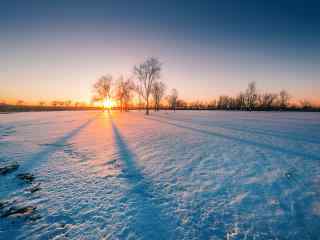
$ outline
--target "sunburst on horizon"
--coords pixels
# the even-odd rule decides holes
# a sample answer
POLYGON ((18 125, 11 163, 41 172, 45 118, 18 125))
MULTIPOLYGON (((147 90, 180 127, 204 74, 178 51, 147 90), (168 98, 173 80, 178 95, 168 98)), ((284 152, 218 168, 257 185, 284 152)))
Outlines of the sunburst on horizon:
POLYGON ((107 98, 103 103, 103 107, 107 109, 110 109, 115 106, 115 101, 113 99, 109 98, 107 98))

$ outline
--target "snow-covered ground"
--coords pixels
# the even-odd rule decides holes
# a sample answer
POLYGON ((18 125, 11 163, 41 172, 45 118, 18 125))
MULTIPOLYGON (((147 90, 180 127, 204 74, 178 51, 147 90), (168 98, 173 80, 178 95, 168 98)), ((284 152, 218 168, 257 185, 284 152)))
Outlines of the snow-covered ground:
POLYGON ((19 163, 19 168, 0 176, 0 239, 284 239, 320 239, 320 113, 270 113, 186 111, 152 113, 147 117, 141 112, 89 112, 76 112, 21 113, 0 115, 0 167, 19 163), (35 178, 28 181, 16 177, 22 173, 30 173, 35 178))

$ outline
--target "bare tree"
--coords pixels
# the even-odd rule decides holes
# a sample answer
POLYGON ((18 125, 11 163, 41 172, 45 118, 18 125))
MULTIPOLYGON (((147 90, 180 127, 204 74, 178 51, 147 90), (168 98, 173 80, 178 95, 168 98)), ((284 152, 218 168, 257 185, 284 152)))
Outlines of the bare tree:
POLYGON ((183 101, 185 100, 179 99, 176 101, 176 107, 182 108, 186 108, 187 106, 187 102, 183 101))
POLYGON ((302 109, 311 109, 312 108, 312 104, 307 100, 305 99, 300 101, 300 105, 302 109))
POLYGON ((165 91, 166 87, 164 83, 160 81, 155 81, 153 84, 152 89, 152 93, 155 104, 155 111, 159 111, 160 107, 160 103, 165 93, 165 91))
POLYGON ((62 101, 55 100, 51 102, 51 105, 56 107, 59 106, 63 106, 64 104, 64 102, 62 101))
POLYGON ((250 82, 247 89, 245 94, 246 102, 246 106, 248 110, 253 110, 256 106, 257 101, 258 97, 258 95, 256 89, 256 83, 254 82, 250 82))
POLYGON ((259 106, 264 109, 271 109, 276 101, 278 97, 278 95, 277 94, 269 93, 265 93, 261 95, 260 95, 258 99, 259 103, 259 106))
POLYGON ((110 98, 111 98, 111 86, 113 77, 110 75, 105 75, 101 77, 97 80, 97 82, 93 85, 93 89, 96 95, 92 98, 95 99, 97 101, 104 101, 110 98))
POLYGON ((161 64, 158 59, 154 58, 150 58, 146 60, 146 61, 139 65, 134 67, 134 73, 135 75, 139 81, 141 86, 141 95, 144 99, 146 103, 146 115, 149 115, 149 99, 152 89, 153 84, 156 80, 160 78, 161 66, 161 64))
POLYGON ((22 100, 18 100, 16 103, 17 106, 21 106, 25 104, 26 103, 22 100))
POLYGON ((64 105, 68 107, 69 106, 73 103, 72 102, 71 100, 66 100, 64 103, 64 105))
POLYGON ((243 105, 244 101, 244 100, 241 96, 243 95, 240 95, 236 97, 222 96, 220 96, 218 101, 217 106, 218 109, 235 110, 241 109, 243 105))
POLYGON ((132 80, 128 78, 129 79, 124 80, 122 76, 121 76, 118 81, 116 89, 116 98, 119 100, 120 104, 120 110, 123 111, 123 110, 128 111, 128 104, 132 97, 132 92, 135 88, 135 86, 132 80))
POLYGON ((39 106, 44 106, 46 104, 45 101, 39 101, 38 105, 39 103, 39 106))
POLYGON ((217 103, 216 100, 211 100, 208 104, 208 108, 211 109, 215 109, 217 107, 217 103))
POLYGON ((142 90, 141 83, 139 82, 135 84, 135 89, 133 90, 137 93, 138 97, 138 107, 139 111, 141 110, 142 106, 142 97, 143 99, 142 94, 142 90))
POLYGON ((177 104, 178 100, 178 91, 176 89, 172 89, 171 92, 171 93, 168 97, 168 101, 169 105, 172 110, 176 111, 177 104))
MULTIPOLYGON (((202 105, 201 101, 197 100, 196 101, 190 102, 190 107, 193 109, 200 109, 202 105)), ((180 102, 183 100, 178 100, 177 102, 177 106, 181 107, 180 104, 180 102)))
POLYGON ((224 95, 223 95, 219 97, 217 105, 218 109, 229 109, 230 106, 229 101, 229 97, 224 95))
POLYGON ((241 92, 240 92, 238 96, 237 96, 235 100, 236 102, 236 109, 241 110, 245 109, 246 107, 246 97, 245 93, 241 92))
POLYGON ((281 109, 283 109, 287 108, 289 104, 290 96, 287 91, 283 90, 282 90, 279 95, 279 105, 281 109))

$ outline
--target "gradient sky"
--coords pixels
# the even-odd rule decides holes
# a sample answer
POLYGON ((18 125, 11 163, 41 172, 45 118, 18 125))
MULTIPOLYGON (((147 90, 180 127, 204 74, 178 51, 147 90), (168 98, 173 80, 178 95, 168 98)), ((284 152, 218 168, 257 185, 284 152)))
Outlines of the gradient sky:
POLYGON ((277 92, 284 88, 292 95, 299 99, 320 100, 320 4, 315 1, 227 1, 204 0, 196 1, 150 1, 135 0, 73 1, 69 0, 41 1, 10 0, 1 2, 0 27, 0 99, 23 99, 29 101, 63 99, 83 100, 88 101, 92 94, 92 84, 101 75, 106 73, 131 75, 134 64, 139 63, 149 56, 158 57, 163 64, 162 80, 171 88, 177 88, 182 98, 189 100, 199 100, 212 99, 223 94, 234 95, 246 88, 248 81, 256 81, 259 90, 277 92))

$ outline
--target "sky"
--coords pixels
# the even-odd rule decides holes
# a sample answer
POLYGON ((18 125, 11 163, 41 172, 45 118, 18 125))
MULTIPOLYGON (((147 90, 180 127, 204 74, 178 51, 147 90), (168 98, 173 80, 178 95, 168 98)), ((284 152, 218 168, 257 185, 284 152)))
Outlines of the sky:
POLYGON ((122 0, 78 1, 66 0, 44 1, 22 1, 1 1, 0 28, 0 100, 14 101, 20 99, 27 101, 71 99, 75 101, 89 101, 92 95, 92 84, 103 74, 110 73, 116 77, 120 75, 131 76, 133 72, 133 66, 142 62, 148 57, 157 57, 163 64, 161 80, 166 83, 168 89, 177 88, 182 99, 189 100, 210 100, 224 94, 235 95, 246 88, 248 82, 255 81, 259 91, 278 92, 284 88, 297 99, 306 99, 320 103, 320 16, 319 12, 320 4, 315 1, 285 1, 279 0, 259 1, 247 0, 241 1, 217 0, 182 1, 122 0))

